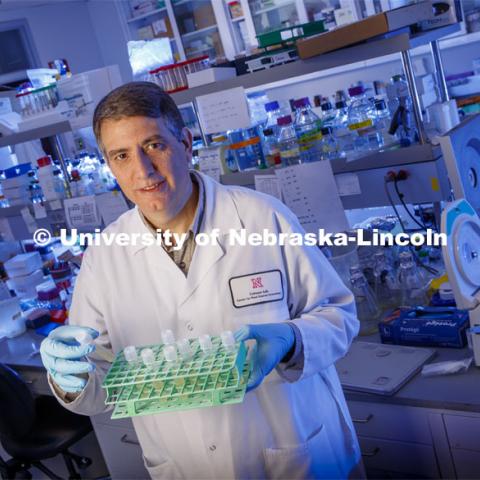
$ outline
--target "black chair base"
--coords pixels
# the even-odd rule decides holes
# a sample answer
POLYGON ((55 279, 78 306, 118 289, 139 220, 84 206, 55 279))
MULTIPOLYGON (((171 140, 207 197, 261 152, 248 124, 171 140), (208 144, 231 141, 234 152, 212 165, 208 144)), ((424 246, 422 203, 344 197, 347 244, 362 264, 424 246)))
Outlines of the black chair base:
MULTIPOLYGON (((33 467, 37 468, 49 478, 53 480, 64 480, 59 476, 57 475, 40 461, 27 462, 16 459, 11 459, 5 462, 0 456, 0 472, 1 478, 5 480, 20 479, 32 479, 32 475, 29 470, 33 467)), ((76 480, 82 478, 76 469, 82 470, 90 466, 92 462, 90 458, 77 455, 67 450, 61 453, 69 473, 69 480, 76 480)))

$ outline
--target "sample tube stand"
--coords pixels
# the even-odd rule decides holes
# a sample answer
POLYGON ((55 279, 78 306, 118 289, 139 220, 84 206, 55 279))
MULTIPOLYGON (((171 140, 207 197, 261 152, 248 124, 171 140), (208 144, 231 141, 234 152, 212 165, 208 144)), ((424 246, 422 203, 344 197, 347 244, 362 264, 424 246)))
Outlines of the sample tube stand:
POLYGON ((191 359, 168 362, 163 353, 164 345, 147 346, 154 352, 155 362, 147 366, 140 360, 128 363, 122 351, 118 353, 102 385, 107 394, 105 403, 115 405, 112 417, 113 419, 161 413, 166 411, 181 410, 238 403, 243 402, 250 368, 246 360, 247 348, 243 342, 237 342, 236 349, 230 351, 224 348, 220 337, 212 337, 213 350, 207 355, 201 350, 198 339, 189 339, 193 354, 191 359))

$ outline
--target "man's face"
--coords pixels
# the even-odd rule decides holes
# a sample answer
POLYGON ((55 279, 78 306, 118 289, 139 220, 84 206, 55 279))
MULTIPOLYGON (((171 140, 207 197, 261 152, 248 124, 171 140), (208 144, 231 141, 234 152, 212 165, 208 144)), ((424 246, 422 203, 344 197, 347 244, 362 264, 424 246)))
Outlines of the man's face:
POLYGON ((184 127, 182 134, 182 141, 177 140, 162 119, 137 116, 113 120, 105 120, 101 127, 101 138, 108 163, 124 194, 136 205, 149 220, 159 219, 163 221, 169 221, 177 215, 186 203, 191 193, 191 182, 188 171, 191 159, 191 133, 184 127))

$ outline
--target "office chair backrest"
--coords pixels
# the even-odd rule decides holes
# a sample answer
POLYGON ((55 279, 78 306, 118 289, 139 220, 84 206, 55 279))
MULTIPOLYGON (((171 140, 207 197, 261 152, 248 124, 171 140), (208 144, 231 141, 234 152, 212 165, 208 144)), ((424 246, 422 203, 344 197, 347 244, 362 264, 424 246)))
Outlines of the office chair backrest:
POLYGON ((35 408, 33 396, 25 383, 15 371, 3 364, 0 364, 0 436, 16 439, 20 439, 29 432, 35 419, 35 408))

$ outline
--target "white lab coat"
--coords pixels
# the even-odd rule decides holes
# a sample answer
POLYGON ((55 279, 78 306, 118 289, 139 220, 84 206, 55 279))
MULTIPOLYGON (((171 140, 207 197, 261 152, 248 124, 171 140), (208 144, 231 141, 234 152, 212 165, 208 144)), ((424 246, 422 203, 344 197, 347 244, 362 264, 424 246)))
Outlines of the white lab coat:
MULTIPOLYGON (((202 231, 221 230, 218 245, 197 246, 187 278, 160 246, 88 247, 76 285, 70 316, 71 324, 87 325, 100 331, 99 343, 111 347, 115 353, 128 345, 140 346, 161 343, 161 330, 171 329, 177 339, 238 329, 243 324, 293 321, 301 333, 304 353, 303 370, 273 371, 256 390, 248 393, 242 404, 136 417, 133 421, 143 452, 145 463, 152 478, 346 478, 360 459, 358 444, 333 362, 345 355, 358 329, 353 297, 318 248, 294 246, 230 246, 227 241, 229 230, 246 228, 248 232, 303 232, 295 216, 280 202, 271 197, 244 188, 223 186, 202 174, 205 189, 206 206, 202 231), (235 308, 228 279, 273 270, 280 270, 284 289, 284 299, 235 308)), ((97 361, 97 369, 89 378, 86 388, 74 402, 65 405, 70 411, 93 416, 106 410, 101 382, 108 366, 97 361)), ((123 215, 107 228, 106 232, 148 233, 136 208, 123 215)))

